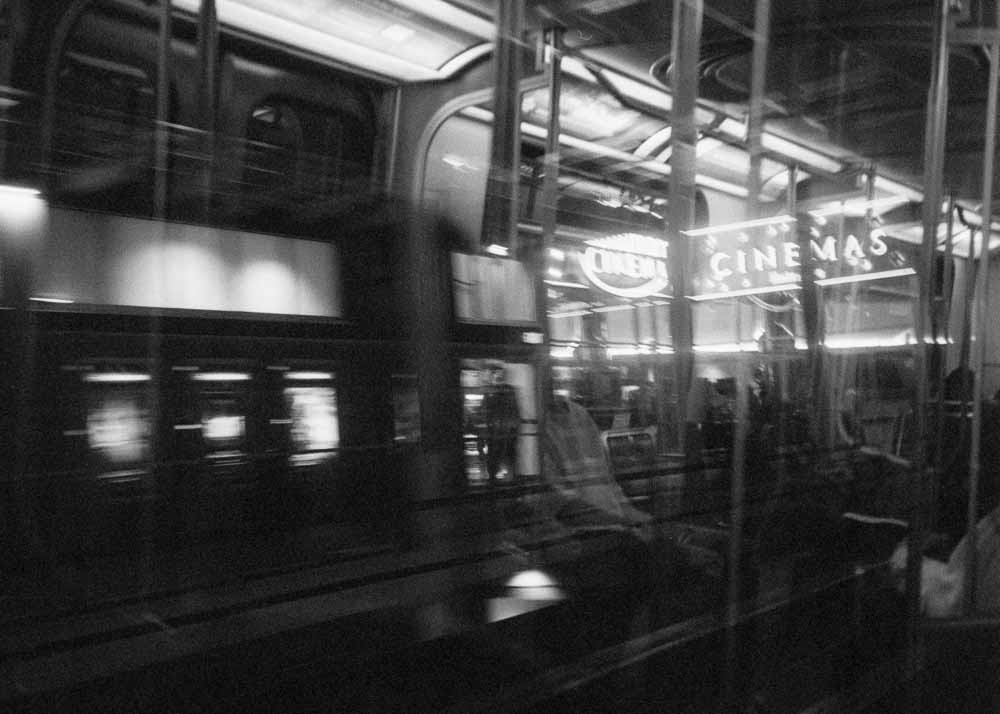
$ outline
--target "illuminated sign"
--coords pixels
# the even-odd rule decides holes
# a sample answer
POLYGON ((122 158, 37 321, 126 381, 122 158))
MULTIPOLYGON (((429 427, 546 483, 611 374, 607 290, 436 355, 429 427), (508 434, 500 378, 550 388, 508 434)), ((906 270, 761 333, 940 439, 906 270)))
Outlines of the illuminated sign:
POLYGON ((784 216, 784 221, 744 226, 734 230, 704 229, 691 237, 696 241, 695 255, 696 269, 693 279, 694 297, 765 292, 801 283, 801 267, 805 262, 811 266, 814 278, 821 284, 830 279, 874 278, 880 275, 900 275, 900 269, 909 266, 906 257, 891 248, 884 234, 880 230, 845 232, 835 236, 812 226, 808 241, 800 242, 794 230, 794 220, 784 216))
POLYGON ((588 240, 586 248, 579 258, 582 271, 589 281, 602 291, 624 298, 641 298, 659 293, 668 286, 667 244, 665 240, 632 233, 627 233, 604 238, 588 240))

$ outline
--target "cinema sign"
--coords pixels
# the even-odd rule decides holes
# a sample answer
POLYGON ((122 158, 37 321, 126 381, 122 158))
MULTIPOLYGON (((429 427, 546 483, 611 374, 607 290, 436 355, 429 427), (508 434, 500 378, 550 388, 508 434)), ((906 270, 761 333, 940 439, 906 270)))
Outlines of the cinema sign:
POLYGON ((766 223, 733 231, 704 230, 690 237, 695 241, 695 273, 692 280, 695 296, 718 293, 764 291, 800 283, 803 263, 809 265, 817 281, 850 276, 873 277, 882 272, 897 271, 906 262, 905 257, 892 250, 881 231, 850 233, 834 236, 813 229, 808 241, 800 242, 794 229, 794 220, 778 224, 766 223))
POLYGON ((665 240, 635 233, 624 233, 608 237, 588 240, 585 249, 579 255, 580 266, 584 275, 596 288, 613 295, 625 298, 641 298, 661 293, 669 285, 668 270, 668 245, 665 240))

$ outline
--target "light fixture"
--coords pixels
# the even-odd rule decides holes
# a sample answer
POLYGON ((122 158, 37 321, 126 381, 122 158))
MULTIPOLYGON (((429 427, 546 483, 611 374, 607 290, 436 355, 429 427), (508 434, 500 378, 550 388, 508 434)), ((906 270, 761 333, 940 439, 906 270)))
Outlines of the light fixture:
POLYGON ((838 173, 843 167, 842 162, 773 134, 764 132, 761 138, 761 144, 763 148, 816 169, 829 173, 838 173))
POLYGON ((786 214, 776 216, 767 218, 756 219, 721 225, 683 231, 684 234, 692 237, 711 234, 727 233, 750 228, 791 223, 796 222, 795 218, 786 214))
POLYGON ((492 255, 502 257, 506 257, 509 255, 509 251, 508 247, 498 244, 491 244, 485 248, 486 252, 492 255))

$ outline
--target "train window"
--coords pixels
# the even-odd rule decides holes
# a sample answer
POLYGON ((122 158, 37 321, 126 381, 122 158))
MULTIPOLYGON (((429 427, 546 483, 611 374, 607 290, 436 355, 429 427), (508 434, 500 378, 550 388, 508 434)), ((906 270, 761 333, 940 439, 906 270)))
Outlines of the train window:
POLYGON ((205 458, 216 461, 241 457, 248 447, 249 414, 252 373, 239 365, 227 365, 219 368, 183 365, 176 365, 171 369, 180 380, 176 396, 179 400, 177 418, 173 428, 179 443, 178 456, 193 458, 205 458))
POLYGON ((419 395, 416 376, 412 375, 392 375, 392 387, 394 411, 394 442, 399 443, 415 443, 420 441, 421 433, 419 395))
POLYGON ((285 365, 268 365, 268 392, 263 406, 266 416, 267 448, 279 454, 286 455, 290 465, 294 467, 312 466, 329 461, 341 448, 340 409, 335 371, 326 365, 285 365))
POLYGON ((152 450, 152 431, 149 385, 152 376, 141 368, 109 368, 83 371, 81 377, 84 387, 86 407, 86 436, 91 462, 101 479, 121 480, 137 478, 140 471, 135 471, 150 458, 152 450))
POLYGON ((307 465, 325 460, 340 446, 340 430, 336 391, 330 384, 333 378, 332 373, 314 373, 308 375, 290 372, 284 376, 289 381, 284 390, 286 407, 290 416, 290 432, 292 449, 291 462, 297 465, 307 465))
POLYGON ((369 181, 372 166, 374 137, 371 122, 339 109, 313 105, 298 100, 273 98, 256 106, 251 112, 246 131, 248 145, 244 170, 244 190, 253 210, 283 210, 289 202, 301 204, 358 189, 369 181))
POLYGON ((297 166, 303 142, 301 127, 294 109, 283 103, 264 103, 253 109, 247 130, 248 147, 245 174, 246 183, 258 190, 294 188, 299 180, 297 166))
POLYGON ((146 212, 150 195, 155 95, 150 79, 143 70, 126 63, 98 58, 81 52, 67 51, 62 58, 57 92, 58 100, 52 130, 53 139, 51 161, 60 176, 60 196, 67 202, 99 207, 146 212))

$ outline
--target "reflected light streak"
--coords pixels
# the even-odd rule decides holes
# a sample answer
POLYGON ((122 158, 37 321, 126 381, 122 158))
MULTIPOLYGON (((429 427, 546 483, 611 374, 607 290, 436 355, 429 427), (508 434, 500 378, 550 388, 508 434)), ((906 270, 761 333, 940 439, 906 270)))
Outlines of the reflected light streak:
POLYGON ((220 382, 247 381, 251 378, 248 373, 238 372, 200 372, 191 374, 191 379, 195 381, 220 382))
POLYGON ((837 277, 831 278, 817 279, 816 284, 822 286, 830 286, 863 282, 916 275, 916 271, 912 268, 902 268, 896 270, 837 277))
POLYGON ((28 299, 31 301, 44 303, 61 304, 73 304, 75 301, 71 299, 63 298, 41 297, 33 296, 28 299))
POLYGON ((292 371, 285 374, 283 378, 290 380, 300 380, 304 381, 311 380, 331 380, 334 378, 334 374, 330 372, 310 371, 292 371))
POLYGON ((694 345, 693 350, 700 353, 729 353, 752 352, 759 352, 760 348, 757 342, 749 341, 736 343, 722 343, 714 345, 694 345))
POLYGON ((692 236, 699 236, 720 233, 724 233, 756 227, 763 227, 771 225, 795 223, 796 219, 789 215, 783 214, 774 217, 750 220, 734 223, 682 231, 685 235, 692 236))
POLYGON ((750 288, 738 290, 687 296, 690 300, 697 302, 716 299, 720 299, 753 295, 768 294, 778 292, 791 292, 801 290, 801 286, 797 282, 778 285, 761 288, 750 288))
POLYGON ((131 383, 146 382, 151 380, 151 375, 144 373, 132 373, 120 372, 116 373, 108 372, 106 373, 90 373, 83 376, 83 381, 93 383, 131 383))

